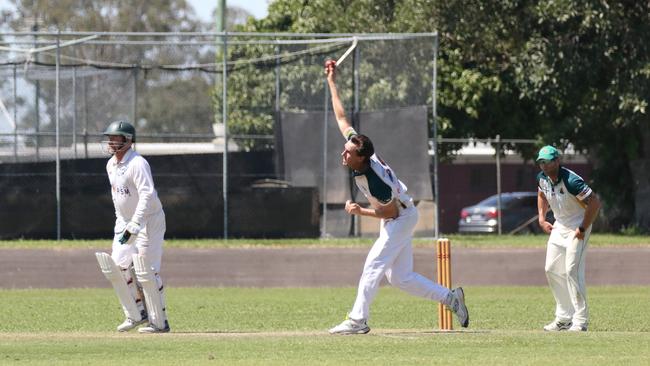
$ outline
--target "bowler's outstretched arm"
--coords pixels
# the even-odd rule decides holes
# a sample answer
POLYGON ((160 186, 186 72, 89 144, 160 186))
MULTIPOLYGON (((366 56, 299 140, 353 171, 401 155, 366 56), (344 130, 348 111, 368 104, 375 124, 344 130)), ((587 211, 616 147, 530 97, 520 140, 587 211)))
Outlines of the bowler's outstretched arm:
POLYGON ((343 136, 348 139, 350 134, 353 129, 345 114, 345 110, 337 90, 335 79, 336 67, 336 61, 330 60, 325 63, 325 69, 327 76, 327 80, 331 94, 332 106, 334 111, 338 126, 343 136))

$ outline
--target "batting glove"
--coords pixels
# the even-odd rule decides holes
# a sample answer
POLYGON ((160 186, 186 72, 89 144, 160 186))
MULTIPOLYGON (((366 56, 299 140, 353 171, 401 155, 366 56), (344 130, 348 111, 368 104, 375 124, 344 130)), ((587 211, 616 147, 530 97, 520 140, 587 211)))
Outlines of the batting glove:
POLYGON ((140 232, 141 228, 139 223, 131 221, 126 226, 126 231, 130 232, 131 234, 136 235, 140 232))
POLYGON ((136 235, 140 232, 141 228, 139 224, 135 222, 129 222, 126 226, 126 227, 119 240, 120 244, 125 244, 128 242, 132 235, 136 235))

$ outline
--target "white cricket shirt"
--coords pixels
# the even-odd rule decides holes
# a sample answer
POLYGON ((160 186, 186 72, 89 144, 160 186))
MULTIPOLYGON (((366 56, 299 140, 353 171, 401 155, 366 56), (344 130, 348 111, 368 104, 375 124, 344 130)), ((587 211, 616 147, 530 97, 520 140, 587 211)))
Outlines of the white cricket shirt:
POLYGON ((570 228, 574 230, 582 224, 584 217, 586 205, 583 200, 592 194, 592 190, 584 181, 581 177, 574 172, 560 165, 558 176, 558 182, 552 182, 551 179, 542 172, 537 175, 538 186, 538 190, 544 194, 553 212, 556 221, 565 227, 570 228))
POLYGON ((130 148, 119 163, 114 155, 108 162, 106 167, 111 186, 111 193, 117 219, 122 220, 126 223, 131 221, 144 225, 148 216, 162 211, 162 205, 155 189, 150 167, 147 161, 135 151, 130 148))
POLYGON ((394 198, 396 198, 402 203, 404 207, 412 205, 412 198, 406 193, 407 187, 403 182, 399 180, 390 167, 375 154, 369 159, 370 163, 369 168, 364 172, 353 172, 356 185, 369 201, 375 208, 377 203, 386 204, 394 198))
MULTIPOLYGON (((406 193, 408 188, 403 182, 398 179, 394 172, 377 154, 373 154, 369 160, 369 168, 363 172, 353 171, 355 182, 359 189, 369 201, 373 207, 378 207, 378 204, 385 204, 389 202, 394 198, 398 198, 401 208, 413 207, 413 199, 406 193)), ((351 126, 344 132, 344 136, 348 141, 354 136, 358 134, 351 126)))

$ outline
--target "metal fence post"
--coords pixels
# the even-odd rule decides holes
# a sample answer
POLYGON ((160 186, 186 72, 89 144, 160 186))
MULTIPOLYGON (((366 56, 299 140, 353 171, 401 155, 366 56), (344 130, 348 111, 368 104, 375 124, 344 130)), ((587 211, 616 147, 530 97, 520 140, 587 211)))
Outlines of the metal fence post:
MULTIPOLYGON (((358 46, 354 49, 353 61, 353 87, 354 91, 353 116, 353 125, 358 130, 360 130, 360 92, 359 88, 360 84, 360 78, 359 67, 361 59, 360 58, 360 47, 358 46)), ((351 215, 354 236, 360 236, 360 229, 361 217, 356 215, 351 215)), ((352 183, 351 186, 352 196, 355 200, 358 193, 357 185, 352 183)))
POLYGON ((82 100, 83 108, 84 124, 83 133, 84 153, 84 157, 87 158, 89 157, 88 152, 88 114, 87 91, 87 77, 82 77, 82 94, 83 102, 82 100))
POLYGON ((13 68, 13 112, 14 134, 14 161, 17 162, 18 160, 17 152, 18 138, 17 127, 18 129, 17 114, 17 75, 16 66, 14 63, 13 68))
POLYGON ((72 120, 72 141, 74 156, 75 159, 77 159, 77 143, 76 139, 77 135, 77 131, 76 127, 77 123, 77 114, 76 91, 76 66, 73 66, 72 71, 72 103, 73 107, 72 120))
POLYGON ((137 112, 138 94, 137 85, 138 85, 137 81, 138 75, 138 68, 134 68, 133 71, 133 96, 131 108, 132 108, 131 112, 131 116, 132 122, 135 125, 137 121, 137 112))
POLYGON ((227 183, 228 179, 228 132, 227 109, 227 36, 228 38, 227 32, 224 32, 223 41, 223 51, 222 64, 223 68, 222 73, 222 121, 224 125, 224 144, 222 158, 222 173, 223 195, 223 225, 224 239, 228 240, 228 187, 227 183))
MULTIPOLYGON (((35 97, 34 95, 35 101, 35 160, 38 162, 40 159, 40 82, 37 78, 35 88, 35 97)), ((34 55, 35 59, 38 56, 34 55)))
POLYGON ((60 145, 60 30, 58 31, 56 42, 56 63, 55 108, 55 127, 56 131, 55 135, 56 145, 56 224, 57 240, 61 241, 61 168, 60 145))
POLYGON ((501 142, 500 135, 497 135, 496 138, 496 176, 497 182, 496 180, 497 186, 497 216, 498 234, 501 235, 502 233, 502 211, 501 188, 501 163, 500 159, 501 147, 501 142))
POLYGON ((322 201, 323 213, 321 231, 321 238, 327 237, 327 165, 327 154, 328 130, 327 123, 328 125, 329 97, 329 90, 327 80, 324 80, 324 111, 323 134, 323 157, 322 180, 322 201))
POLYGON ((281 52, 281 45, 276 39, 275 54, 276 58, 275 67, 275 86, 274 115, 274 130, 275 142, 274 146, 275 150, 275 159, 276 167, 275 169, 277 177, 284 180, 285 179, 284 162, 284 156, 282 132, 281 103, 281 60, 280 56, 281 52))
POLYGON ((438 41, 438 35, 436 34, 434 38, 433 56, 432 85, 432 117, 433 141, 432 145, 433 155, 433 167, 434 193, 433 191, 434 199, 434 238, 438 239, 440 237, 439 226, 439 198, 438 161, 439 163, 438 154, 438 145, 437 122, 437 99, 436 95, 437 75, 437 63, 438 41))

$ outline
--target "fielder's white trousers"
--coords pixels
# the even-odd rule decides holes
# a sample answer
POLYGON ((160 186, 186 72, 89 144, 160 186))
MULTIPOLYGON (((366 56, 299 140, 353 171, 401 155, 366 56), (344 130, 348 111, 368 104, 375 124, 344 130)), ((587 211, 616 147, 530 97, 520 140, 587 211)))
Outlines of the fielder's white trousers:
POLYGON ((556 302, 556 319, 566 322, 571 321, 576 325, 588 326, 588 312, 585 276, 586 254, 587 245, 591 229, 587 231, 583 240, 579 240, 574 237, 574 230, 562 226, 555 223, 553 231, 559 230, 561 232, 553 233, 547 244, 545 270, 548 282, 556 302), (557 239, 563 237, 563 242, 557 239))
POLYGON ((359 283, 356 300, 348 318, 356 320, 367 320, 369 316, 369 308, 377 293, 381 280, 384 275, 391 284, 413 295, 442 302, 449 295, 449 289, 439 285, 423 276, 413 271, 412 234, 418 219, 418 213, 416 207, 411 207, 402 211, 399 217, 392 220, 381 220, 380 236, 369 251, 359 283))
POLYGON ((112 245, 112 258, 119 267, 123 268, 129 268, 133 262, 132 255, 137 254, 144 256, 145 260, 154 268, 157 273, 160 271, 163 248, 164 236, 166 229, 165 216, 163 210, 158 213, 148 216, 139 233, 135 238, 131 238, 127 244, 120 244, 118 240, 122 233, 115 233, 114 239, 112 245))

